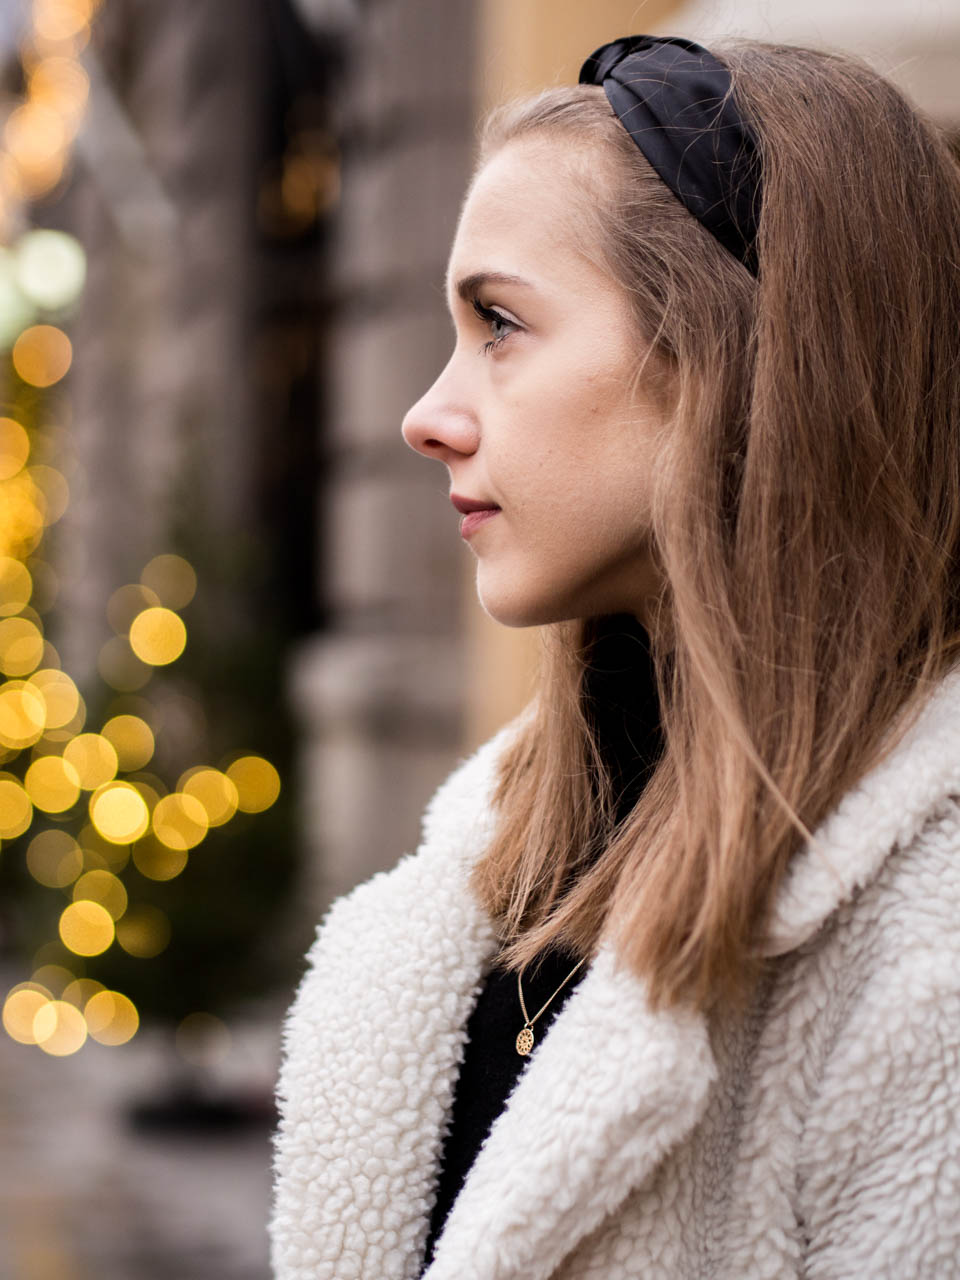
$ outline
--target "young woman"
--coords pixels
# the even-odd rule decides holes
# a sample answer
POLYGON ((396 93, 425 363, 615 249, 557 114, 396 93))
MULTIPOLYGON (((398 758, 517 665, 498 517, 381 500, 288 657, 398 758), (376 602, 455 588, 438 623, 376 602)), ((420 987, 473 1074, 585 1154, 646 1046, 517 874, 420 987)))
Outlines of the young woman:
POLYGON ((407 443, 446 468, 485 610, 505 625, 545 627, 543 672, 535 702, 446 782, 428 808, 420 850, 335 905, 319 934, 286 1027, 272 1240, 277 1280, 705 1280, 931 1279, 960 1276, 960 365, 960 172, 946 144, 889 83, 850 58, 751 42, 708 51, 686 41, 632 36, 596 51, 577 85, 502 109, 490 121, 450 255, 448 289, 457 342, 449 363, 403 423, 407 443))

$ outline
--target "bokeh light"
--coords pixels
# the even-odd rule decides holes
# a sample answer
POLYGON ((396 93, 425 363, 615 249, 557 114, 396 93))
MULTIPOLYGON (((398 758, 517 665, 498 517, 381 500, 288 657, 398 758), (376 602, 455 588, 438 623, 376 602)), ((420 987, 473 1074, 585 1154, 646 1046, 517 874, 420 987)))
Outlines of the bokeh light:
POLYGON ((19 1043, 32 1045, 36 1043, 33 1027, 36 1014, 50 1001, 50 993, 31 983, 21 983, 12 989, 5 999, 2 1018, 4 1028, 9 1036, 19 1043))
POLYGON ((51 996, 57 998, 62 998, 62 994, 74 979, 74 974, 63 965, 55 963, 43 963, 32 974, 32 981, 50 992, 51 996))
POLYGON ((37 882, 49 888, 64 888, 74 882, 81 873, 84 862, 82 849, 72 835, 62 829, 48 829, 34 836, 27 848, 26 859, 28 871, 37 882))
POLYGON ((104 736, 93 733, 84 733, 73 738, 64 746, 63 759, 73 767, 77 775, 80 787, 85 790, 95 790, 114 778, 118 769, 118 754, 113 744, 104 736))
POLYGON ((207 822, 211 826, 219 826, 225 824, 237 811, 239 798, 236 784, 221 771, 207 767, 196 767, 181 777, 178 788, 184 795, 192 797, 199 801, 205 810, 207 822))
MULTIPOLYGON (((61 231, 45 229, 33 229, 21 236, 16 247, 16 277, 24 294, 39 306, 49 310, 56 310, 72 304, 79 296, 83 288, 86 274, 86 257, 82 247, 75 237, 61 231)), ((32 81, 36 85, 36 74, 32 81)))
POLYGON ((35 675, 30 683, 11 679, 0 686, 0 745, 19 751, 35 743, 42 734, 46 723, 47 707, 43 693, 33 682, 35 675))
POLYGON ((83 1015, 73 1004, 62 1000, 55 1000, 46 1003, 38 1009, 34 1017, 33 1030, 36 1044, 45 1052, 53 1056, 62 1057, 75 1053, 82 1047, 87 1037, 87 1025, 83 1015))
POLYGON ((132 622, 129 635, 130 646, 137 657, 143 662, 153 666, 166 665, 176 660, 182 653, 186 644, 186 626, 175 612, 162 606, 155 606, 143 610, 132 622))
POLYGON ((120 992, 103 989, 90 997, 84 1009, 84 1015, 90 1036, 102 1044, 115 1046, 127 1043, 137 1031, 139 1026, 139 1015, 133 1002, 120 992))
POLYGON ((88 27, 96 7, 93 0, 33 0, 34 29, 41 40, 58 43, 83 34, 88 27))
POLYGON ((183 871, 188 861, 188 851, 184 849, 173 849, 159 841, 152 833, 148 833, 133 846, 132 859, 139 872, 149 879, 162 882, 173 879, 183 871))
POLYGON ((126 635, 134 619, 146 608, 159 605, 161 601, 159 595, 154 591, 140 584, 127 584, 113 591, 107 605, 107 619, 114 631, 121 635, 126 635))
POLYGON ((77 715, 83 710, 79 692, 71 677, 59 669, 50 667, 38 670, 30 677, 29 685, 40 692, 44 708, 44 723, 47 728, 61 728, 75 723, 77 715))
POLYGON ((181 609, 190 603, 194 597, 197 586, 196 574, 192 566, 182 557, 172 554, 163 554, 155 557, 146 565, 141 575, 141 584, 157 596, 157 602, 172 610, 181 609))
POLYGON ((38 464, 29 466, 26 473, 35 486, 41 500, 43 524, 47 526, 54 524, 63 516, 69 504, 70 495, 68 484, 63 474, 54 468, 45 464, 38 464))
POLYGON ((158 840, 172 849, 189 850, 201 842, 207 834, 209 823, 207 813, 202 803, 192 796, 176 793, 159 799, 152 817, 152 828, 158 840))
POLYGON ((116 923, 116 939, 122 949, 132 956, 139 958, 151 958, 161 953, 168 945, 171 935, 171 925, 165 913, 149 904, 139 904, 128 909, 124 917, 116 923))
POLYGON ((75 979, 66 985, 60 998, 73 1004, 82 1011, 85 1011, 86 1004, 92 997, 105 989, 103 984, 94 979, 84 977, 75 979))
POLYGON ((15 776, 5 773, 0 773, 0 839, 11 840, 27 831, 33 819, 33 805, 20 782, 15 776))
POLYGON ((38 757, 28 768, 24 778, 24 787, 35 808, 51 813, 61 813, 71 808, 80 796, 80 785, 77 772, 71 764, 58 755, 38 757))
POLYGON ((73 58, 49 54, 36 61, 30 68, 28 78, 28 90, 30 97, 37 101, 46 103, 72 124, 78 123, 86 106, 89 94, 89 78, 83 67, 73 58))
POLYGON ((86 900, 98 903, 105 908, 115 922, 125 914, 128 903, 127 891, 120 879, 108 870, 90 870, 81 875, 74 886, 73 897, 75 902, 86 900))
POLYGON ((36 669, 43 659, 44 639, 41 630, 31 621, 23 616, 0 618, 0 671, 9 676, 26 676, 36 669))
POLYGON ((90 817, 95 830, 105 839, 116 844, 128 844, 140 838, 147 830, 151 820, 147 805, 139 791, 129 782, 115 781, 106 784, 93 793, 90 803, 90 817))
POLYGON ((0 417, 0 481, 8 480, 20 473, 28 461, 30 450, 29 437, 24 427, 17 420, 7 417, 0 417))
POLYGON ((153 668, 139 659, 132 650, 126 636, 115 636, 106 642, 101 649, 98 658, 98 669, 105 682, 112 688, 120 692, 134 692, 142 688, 152 677, 153 668))
POLYGON ((263 757, 256 755, 246 755, 234 761, 226 770, 226 775, 236 788, 238 795, 238 807, 245 812, 254 813, 262 812, 272 806, 280 794, 281 784, 279 774, 273 765, 263 757))
POLYGON ((155 741, 152 729, 141 717, 131 714, 119 714, 107 721, 102 730, 102 735, 115 749, 118 760, 118 767, 126 772, 133 772, 144 767, 152 758, 155 747, 155 741))
POLYGON ((33 583, 31 574, 23 563, 11 557, 0 555, 0 617, 8 617, 20 613, 27 605, 33 593, 33 583))
POLYGON ((14 343, 11 356, 14 367, 20 378, 29 385, 41 388, 49 387, 63 378, 69 369, 72 361, 72 346, 66 334, 56 326, 45 324, 38 324, 29 327, 22 332, 14 343))
POLYGON ((65 946, 77 955, 88 956, 98 955, 107 950, 114 940, 115 932, 114 920, 105 907, 96 902, 85 899, 69 904, 61 914, 59 922, 59 935, 65 946))

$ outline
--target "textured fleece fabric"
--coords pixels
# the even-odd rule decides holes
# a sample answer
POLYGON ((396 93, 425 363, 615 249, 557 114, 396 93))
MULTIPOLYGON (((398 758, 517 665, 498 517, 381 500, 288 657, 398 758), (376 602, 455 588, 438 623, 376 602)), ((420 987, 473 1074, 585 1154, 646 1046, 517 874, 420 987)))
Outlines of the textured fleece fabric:
MULTIPOLYGON (((960 680, 954 673, 940 684, 906 738, 847 795, 796 858, 778 902, 768 940, 770 972, 749 1013, 735 1022, 649 1008, 644 986, 603 948, 534 1053, 476 1160, 438 1242, 427 1280, 946 1280, 960 1276, 960 680)), ((466 888, 470 865, 492 834, 490 792, 509 726, 448 778, 428 807, 420 850, 334 904, 308 955, 308 967, 286 1021, 278 1095, 281 1119, 275 1141, 276 1191, 270 1226, 276 1280, 413 1280, 421 1264, 441 1145, 469 1014, 495 949, 494 929, 466 888)))

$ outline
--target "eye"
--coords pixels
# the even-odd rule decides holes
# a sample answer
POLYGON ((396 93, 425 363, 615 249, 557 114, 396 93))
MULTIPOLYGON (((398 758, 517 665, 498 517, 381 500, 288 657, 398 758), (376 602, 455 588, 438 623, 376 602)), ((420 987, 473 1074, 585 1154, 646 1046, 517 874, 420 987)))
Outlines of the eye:
POLYGON ((490 328, 493 337, 480 348, 480 354, 486 354, 499 346, 513 332, 518 330, 519 326, 497 311, 483 305, 478 298, 473 298, 472 303, 476 315, 490 328), (505 327, 508 332, 502 332, 505 327))

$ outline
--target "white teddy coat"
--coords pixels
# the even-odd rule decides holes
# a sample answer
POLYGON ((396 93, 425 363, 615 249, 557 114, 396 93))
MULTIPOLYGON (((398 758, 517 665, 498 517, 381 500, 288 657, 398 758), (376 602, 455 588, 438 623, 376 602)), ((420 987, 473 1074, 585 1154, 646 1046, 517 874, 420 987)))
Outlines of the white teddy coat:
MULTIPOLYGON (((796 859, 778 902, 768 946, 772 971, 749 1015, 734 1025, 710 1025, 699 1015, 650 1011, 642 984, 602 950, 534 1053, 481 1151, 445 1226, 428 1280, 948 1280, 960 1271, 960 677, 943 680, 909 735, 847 795, 796 859)), ((309 965, 287 1019, 278 1091, 281 1119, 275 1142, 276 1191, 270 1228, 276 1280, 411 1280, 419 1274, 441 1145, 469 1016, 495 948, 494 929, 465 886, 469 868, 491 834, 490 788, 509 727, 456 770, 426 810, 421 849, 334 904, 309 953, 309 965)))

